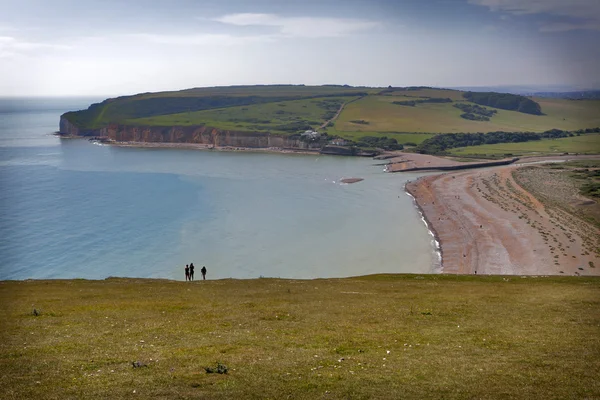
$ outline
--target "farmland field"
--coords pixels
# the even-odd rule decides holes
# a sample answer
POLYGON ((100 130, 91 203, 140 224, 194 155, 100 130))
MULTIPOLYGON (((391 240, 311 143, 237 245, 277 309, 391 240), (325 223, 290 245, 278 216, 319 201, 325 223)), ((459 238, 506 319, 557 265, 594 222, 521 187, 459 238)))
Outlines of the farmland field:
MULTIPOLYGON (((428 103, 420 104, 414 107, 393 104, 394 101, 402 101, 415 99, 410 97, 388 96, 369 96, 348 105, 341 114, 336 124, 336 129, 340 131, 381 131, 440 133, 477 132, 508 131, 508 132, 521 131, 541 132, 551 129, 573 130, 600 126, 600 101, 580 101, 556 99, 536 99, 540 104, 545 115, 540 116, 499 109, 490 121, 474 121, 461 118, 462 111, 454 107, 452 103, 428 103), (369 123, 358 126, 350 121, 363 120, 369 123)), ((419 98, 420 92, 416 91, 409 95, 419 98)), ((466 104, 474 104, 462 100, 466 104)))
POLYGON ((503 155, 507 154, 520 155, 532 155, 569 153, 594 154, 600 153, 600 135, 596 134, 587 134, 585 135, 556 139, 546 139, 521 143, 504 143, 457 148, 450 150, 450 154, 458 156, 475 155, 503 155))

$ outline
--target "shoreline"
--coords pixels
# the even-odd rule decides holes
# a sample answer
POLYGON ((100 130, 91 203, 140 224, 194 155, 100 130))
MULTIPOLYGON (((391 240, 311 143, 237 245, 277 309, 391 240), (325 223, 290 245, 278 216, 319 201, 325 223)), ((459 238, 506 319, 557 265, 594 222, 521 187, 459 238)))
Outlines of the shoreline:
POLYGON ((418 202, 415 196, 411 191, 409 184, 413 183, 416 185, 419 180, 424 177, 420 177, 413 181, 407 181, 404 186, 405 193, 411 197, 413 204, 420 216, 427 229, 429 234, 433 237, 434 248, 434 252, 437 256, 437 260, 432 267, 432 273, 443 273, 443 253, 441 245, 440 238, 435 228, 429 220, 423 209, 418 202))
POLYGON ((254 152, 263 153, 286 154, 320 155, 321 154, 318 150, 302 149, 293 149, 273 147, 263 148, 257 148, 230 146, 220 146, 216 147, 212 145, 192 143, 181 143, 129 142, 98 142, 99 145, 105 145, 117 147, 150 148, 184 149, 192 150, 213 151, 236 152, 254 152))
POLYGON ((416 207, 434 238, 438 242, 442 274, 524 275, 599 275, 599 271, 588 268, 588 263, 597 264, 599 259, 586 249, 582 224, 577 218, 541 203, 529 192, 517 184, 511 176, 518 166, 492 168, 466 171, 458 171, 421 177, 414 181, 406 183, 405 190, 414 200, 416 207), (578 221, 565 229, 563 225, 569 220, 578 221))

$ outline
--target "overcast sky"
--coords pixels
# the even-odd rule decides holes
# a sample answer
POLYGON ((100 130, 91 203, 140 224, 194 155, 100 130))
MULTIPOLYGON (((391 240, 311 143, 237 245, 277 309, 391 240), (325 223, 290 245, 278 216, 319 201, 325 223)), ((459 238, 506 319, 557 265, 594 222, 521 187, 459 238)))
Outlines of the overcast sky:
POLYGON ((0 96, 31 95, 117 95, 205 86, 241 84, 324 84, 328 83, 375 86, 395 85, 466 86, 557 84, 600 86, 600 0, 195 0, 18 0, 12 1, 0 0, 0 96))

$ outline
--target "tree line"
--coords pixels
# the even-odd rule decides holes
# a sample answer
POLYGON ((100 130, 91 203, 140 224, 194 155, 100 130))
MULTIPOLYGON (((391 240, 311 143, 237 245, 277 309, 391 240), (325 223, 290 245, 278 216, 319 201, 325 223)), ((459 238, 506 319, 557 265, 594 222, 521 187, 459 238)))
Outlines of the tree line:
POLYGON ((467 92, 463 94, 464 98, 474 103, 485 106, 514 111, 535 115, 542 115, 541 106, 536 102, 526 97, 514 94, 490 92, 467 92))
POLYGON ((453 148, 502 143, 515 143, 532 141, 544 139, 554 139, 574 136, 583 133, 591 133, 600 132, 600 127, 571 132, 555 129, 549 130, 542 133, 526 132, 506 132, 500 131, 485 133, 452 133, 440 134, 425 140, 416 147, 417 152, 423 154, 445 155, 446 151, 453 148))
POLYGON ((478 105, 474 105, 462 103, 458 103, 453 105, 455 107, 465 112, 460 116, 465 119, 480 121, 489 121, 492 116, 497 113, 497 110, 489 109, 478 105))
POLYGON ((418 104, 425 103, 450 103, 453 101, 449 98, 428 98, 424 99, 414 100, 398 101, 394 101, 391 103, 398 105, 406 106, 410 106, 414 107, 418 104))

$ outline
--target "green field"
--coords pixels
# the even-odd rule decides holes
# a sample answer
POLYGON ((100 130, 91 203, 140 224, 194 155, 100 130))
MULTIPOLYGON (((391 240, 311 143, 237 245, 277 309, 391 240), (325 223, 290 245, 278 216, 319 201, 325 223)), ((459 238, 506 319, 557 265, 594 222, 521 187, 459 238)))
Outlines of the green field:
POLYGON ((536 155, 569 153, 592 154, 596 154, 600 153, 600 135, 596 134, 585 134, 585 135, 556 139, 546 139, 521 143, 505 143, 457 148, 449 150, 450 155, 463 156, 476 156, 480 155, 503 156, 507 154, 518 155, 536 155))
MULTIPOLYGON (((211 110, 174 114, 127 120, 126 123, 134 125, 163 126, 182 126, 205 125, 229 130, 248 131, 269 131, 277 133, 286 133, 280 127, 285 125, 292 124, 306 125, 306 129, 312 128, 317 129, 337 112, 342 104, 358 97, 327 97, 302 100, 277 102, 236 107, 222 108, 211 110)), ((288 133, 295 133, 303 129, 298 128, 288 133)))
POLYGON ((419 275, 381 275, 346 279, 288 280, 270 279, 187 282, 134 279, 26 281, 0 282, 0 371, 0 399, 119 399, 123 398, 298 399, 427 399, 516 399, 600 398, 600 279, 588 277, 503 277, 419 275), (218 362, 228 367, 228 374, 206 373, 205 367, 216 367, 218 362), (132 368, 134 360, 146 366, 132 368))
MULTIPOLYGON (((461 118, 462 111, 453 107, 453 103, 433 104, 420 104, 414 107, 397 105, 392 102, 413 99, 400 96, 385 96, 368 96, 349 105, 344 110, 336 123, 336 129, 340 131, 353 130, 438 133, 479 132, 508 131, 507 132, 521 131, 542 132, 550 129, 575 130, 600 126, 600 101, 581 101, 554 99, 536 99, 540 104, 545 115, 539 116, 498 109, 496 115, 492 117, 490 121, 473 121, 461 118), (354 120, 365 120, 369 124, 358 126, 350 122, 354 120)), ((437 96, 450 97, 446 91, 442 91, 437 96)), ((410 95, 417 96, 421 93, 417 91, 410 95)), ((437 93, 428 90, 429 95, 437 93)))

